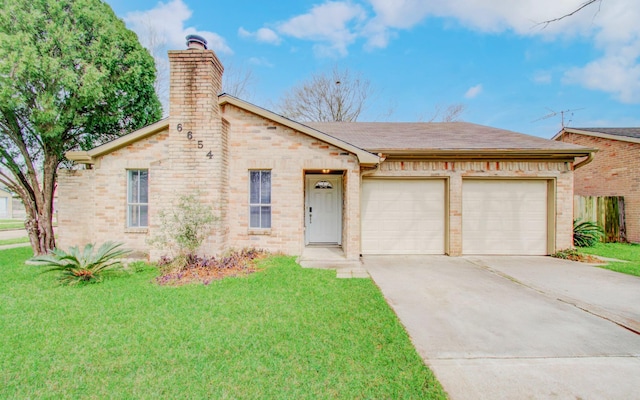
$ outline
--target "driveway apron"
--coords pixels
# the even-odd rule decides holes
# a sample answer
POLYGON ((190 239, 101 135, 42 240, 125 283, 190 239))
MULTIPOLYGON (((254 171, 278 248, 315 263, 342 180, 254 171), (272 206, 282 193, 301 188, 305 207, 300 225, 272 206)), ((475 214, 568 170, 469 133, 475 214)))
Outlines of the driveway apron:
POLYGON ((637 278, 617 280, 618 273, 603 270, 591 271, 594 267, 540 257, 366 256, 364 265, 407 330, 418 352, 433 371, 452 399, 544 399, 548 398, 569 399, 640 399, 637 381, 640 374, 640 336, 606 317, 580 307, 591 301, 600 312, 633 320, 640 303, 618 304, 634 298, 640 291, 640 282, 637 278), (622 302, 609 299, 610 294, 586 296, 591 291, 597 292, 605 280, 609 290, 619 284, 624 293, 622 302))

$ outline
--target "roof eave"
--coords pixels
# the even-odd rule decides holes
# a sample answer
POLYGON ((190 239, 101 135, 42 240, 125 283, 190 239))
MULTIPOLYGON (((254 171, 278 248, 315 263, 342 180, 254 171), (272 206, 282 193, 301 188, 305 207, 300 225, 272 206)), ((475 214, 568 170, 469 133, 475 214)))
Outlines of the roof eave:
POLYGON ((94 164, 96 158, 112 152, 136 142, 140 140, 153 135, 169 127, 169 119, 165 118, 157 122, 130 133, 111 141, 87 151, 69 151, 65 153, 65 157, 69 160, 79 163, 88 164, 94 164))
POLYGON ((567 159, 579 157, 586 157, 592 153, 597 152, 597 149, 587 149, 581 150, 569 149, 556 149, 552 150, 548 149, 427 149, 423 150, 401 149, 376 149, 375 151, 383 154, 389 158, 407 158, 440 159, 444 158, 451 159, 557 159, 567 159))
POLYGON ((564 128, 551 139, 556 140, 560 140, 564 133, 569 133, 578 134, 600 138, 627 142, 640 144, 640 138, 636 138, 628 136, 620 135, 614 135, 600 132, 592 131, 588 131, 579 129, 571 128, 564 128))

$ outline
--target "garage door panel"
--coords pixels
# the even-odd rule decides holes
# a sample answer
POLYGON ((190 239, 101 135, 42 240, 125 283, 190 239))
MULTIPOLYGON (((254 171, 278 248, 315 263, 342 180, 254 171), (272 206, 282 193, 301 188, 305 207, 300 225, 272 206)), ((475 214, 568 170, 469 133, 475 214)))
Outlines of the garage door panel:
POLYGON ((498 180, 471 180, 463 182, 463 254, 504 254, 541 255, 547 253, 547 182, 543 180, 502 181, 498 180))
POLYGON ((387 180, 363 180, 362 207, 362 254, 444 254, 444 180, 401 180, 389 179, 387 180))

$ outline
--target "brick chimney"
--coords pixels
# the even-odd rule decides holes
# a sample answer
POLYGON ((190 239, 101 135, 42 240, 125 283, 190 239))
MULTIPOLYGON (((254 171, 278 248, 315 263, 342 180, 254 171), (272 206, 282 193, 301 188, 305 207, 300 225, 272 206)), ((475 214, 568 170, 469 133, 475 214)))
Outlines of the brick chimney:
POLYGON ((207 49, 207 41, 198 35, 188 35, 186 50, 169 51, 170 69, 170 91, 168 159, 163 162, 161 177, 165 193, 162 200, 167 205, 173 203, 181 195, 195 195, 199 202, 210 207, 221 223, 215 227, 215 232, 203 245, 201 253, 214 254, 223 249, 226 235, 224 231, 228 195, 227 146, 226 131, 223 127, 218 100, 222 87, 223 66, 213 51, 207 49))

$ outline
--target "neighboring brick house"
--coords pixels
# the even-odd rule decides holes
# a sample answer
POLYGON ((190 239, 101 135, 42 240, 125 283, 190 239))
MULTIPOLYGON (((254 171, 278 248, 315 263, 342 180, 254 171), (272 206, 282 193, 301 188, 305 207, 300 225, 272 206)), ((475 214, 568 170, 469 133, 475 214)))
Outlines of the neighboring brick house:
POLYGON ((214 53, 190 41, 188 51, 170 51, 170 117, 89 151, 68 152, 67 158, 86 167, 59 171, 58 244, 62 247, 90 242, 123 241, 130 248, 158 257, 147 243, 158 227, 158 211, 170 208, 181 193, 197 193, 199 201, 210 206, 220 220, 200 251, 211 254, 230 248, 252 246, 299 256, 312 246, 332 247, 344 254, 344 260, 355 261, 363 254, 546 254, 572 246, 573 186, 574 160, 591 154, 591 149, 468 123, 299 123, 226 94, 220 95, 223 68, 214 53))
POLYGON ((583 196, 624 196, 627 240, 631 242, 640 242, 640 128, 576 128, 564 127, 553 139, 561 142, 570 143, 597 149, 592 161, 579 170, 575 172, 575 194, 583 196))

